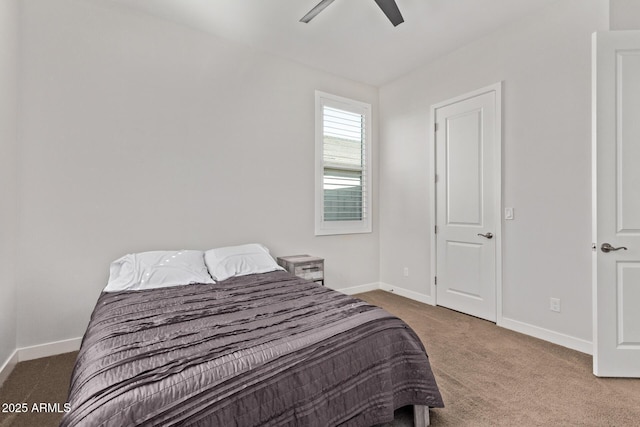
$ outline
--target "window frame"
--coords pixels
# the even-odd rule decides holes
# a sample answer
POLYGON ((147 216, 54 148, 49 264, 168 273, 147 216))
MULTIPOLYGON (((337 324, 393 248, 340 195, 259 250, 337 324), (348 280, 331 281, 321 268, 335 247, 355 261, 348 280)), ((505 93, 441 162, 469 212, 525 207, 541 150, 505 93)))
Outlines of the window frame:
POLYGON ((371 104, 319 91, 315 91, 315 232, 315 236, 328 235, 370 233, 372 229, 372 133, 372 109, 371 104), (359 220, 335 221, 324 221, 324 214, 324 110, 325 106, 363 115, 364 119, 364 141, 363 145, 364 157, 362 171, 363 177, 363 219, 359 220))

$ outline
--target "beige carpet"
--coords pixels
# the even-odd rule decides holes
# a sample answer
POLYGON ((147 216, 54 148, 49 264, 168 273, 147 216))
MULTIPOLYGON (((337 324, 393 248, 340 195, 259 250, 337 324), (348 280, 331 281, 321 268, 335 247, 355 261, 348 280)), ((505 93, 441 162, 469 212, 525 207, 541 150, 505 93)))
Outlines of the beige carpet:
POLYGON ((431 411, 432 425, 437 426, 640 426, 640 379, 601 379, 592 375, 592 360, 591 356, 498 327, 494 324, 440 307, 433 307, 381 291, 375 291, 359 295, 362 299, 382 307, 406 321, 416 332, 426 346, 446 407, 431 411))
POLYGON ((36 412, 32 411, 34 404, 47 403, 65 405, 70 378, 77 352, 60 355, 28 361, 19 363, 0 389, 0 405, 9 404, 27 404, 28 410, 27 414, 14 412, 6 413, 0 412, 0 427, 35 427, 58 426, 63 414, 56 412, 46 412, 50 410, 56 411, 56 408, 49 408, 42 412, 36 412))
MULTIPOLYGON (((592 375, 590 356, 507 330, 488 322, 439 307, 433 307, 381 291, 358 295, 367 301, 380 306, 405 320, 417 333, 425 344, 446 405, 444 409, 431 410, 432 426, 640 426, 640 380, 626 379, 600 379, 592 375)), ((0 390, 0 403, 27 403, 31 409, 33 403, 65 403, 71 373, 76 353, 62 355, 20 363, 0 390)), ((24 414, 0 413, 0 427, 17 426, 40 427, 57 426, 61 417, 58 413, 30 413, 24 414)), ((409 410, 403 409, 397 411, 395 422, 385 425, 395 427, 412 425, 409 410)))

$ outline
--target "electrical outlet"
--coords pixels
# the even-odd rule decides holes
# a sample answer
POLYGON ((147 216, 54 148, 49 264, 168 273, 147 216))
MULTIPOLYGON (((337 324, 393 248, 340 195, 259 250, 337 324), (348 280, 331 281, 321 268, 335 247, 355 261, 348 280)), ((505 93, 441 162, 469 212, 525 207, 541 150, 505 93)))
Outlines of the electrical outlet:
POLYGON ((404 277, 408 277, 409 275, 409 269, 408 267, 404 267, 403 271, 404 277))
POLYGON ((560 312, 561 310, 561 300, 557 298, 550 298, 550 310, 556 312, 560 312))

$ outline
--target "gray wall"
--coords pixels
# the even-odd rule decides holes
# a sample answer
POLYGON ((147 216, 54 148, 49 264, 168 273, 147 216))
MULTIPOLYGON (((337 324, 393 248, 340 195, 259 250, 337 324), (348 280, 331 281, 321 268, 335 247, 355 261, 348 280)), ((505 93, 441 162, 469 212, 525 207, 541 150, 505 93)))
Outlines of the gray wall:
MULTIPOLYGON (((326 257, 329 286, 346 287, 381 281, 421 294, 430 292, 427 168, 429 105, 504 79, 504 205, 516 207, 516 220, 504 225, 504 313, 518 322, 584 340, 591 340, 589 256, 584 247, 590 244, 590 132, 590 32, 608 28, 608 0, 567 0, 444 57, 380 89, 382 111, 381 147, 374 143, 374 202, 374 233, 362 235, 313 237, 313 96, 316 89, 373 103, 374 122, 378 114, 378 89, 302 67, 204 34, 130 11, 108 1, 54 0, 1 0, 0 5, 0 169, 0 366, 16 348, 81 336, 98 293, 106 282, 109 262, 127 252, 166 248, 203 248, 250 241, 264 242, 277 255, 307 252, 326 257), (548 311, 548 296, 563 298, 563 312, 559 315, 548 311), (563 248, 563 256, 547 252, 548 244, 563 248), (18 65, 18 26, 23 37, 18 65), (411 276, 402 276, 403 266, 410 267, 411 276)), ((636 0, 611 0, 611 28, 640 28, 640 13, 636 0)))
POLYGON ((551 334, 557 338, 568 337, 586 345, 591 341, 591 126, 591 32, 608 29, 608 2, 603 0, 562 0, 538 13, 448 55, 380 89, 381 119, 380 190, 381 282, 428 296, 433 274, 430 270, 429 187, 428 166, 432 156, 428 149, 431 105, 503 80, 503 206, 515 207, 515 220, 503 222, 503 315, 522 330, 551 334), (549 309, 549 297, 562 299, 562 313, 552 313, 549 309), (403 266, 409 266, 410 277, 402 277, 403 266))
POLYGON ((16 260, 17 196, 16 168, 18 131, 17 127, 18 101, 18 0, 1 0, 0 5, 0 194, 1 203, 0 208, 0 368, 16 349, 16 294, 14 265, 16 260))
POLYGON ((326 258, 327 286, 346 287, 378 282, 379 239, 375 217, 373 234, 314 237, 314 94, 315 89, 371 103, 377 115, 377 89, 275 58, 160 19, 133 12, 114 2, 67 0, 24 0, 22 65, 24 69, 20 193, 21 204, 18 285, 18 345, 22 347, 82 336, 97 296, 107 282, 109 262, 125 253, 157 249, 208 248, 256 241, 266 244, 275 256, 308 253, 326 258))

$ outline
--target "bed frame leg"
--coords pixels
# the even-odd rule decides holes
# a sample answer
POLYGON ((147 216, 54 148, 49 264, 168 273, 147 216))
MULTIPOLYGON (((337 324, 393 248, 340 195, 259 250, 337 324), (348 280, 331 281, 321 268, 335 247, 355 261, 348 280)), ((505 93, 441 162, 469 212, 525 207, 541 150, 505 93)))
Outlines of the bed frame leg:
POLYGON ((429 407, 424 405, 414 405, 414 423, 415 427, 425 427, 430 425, 429 407))

